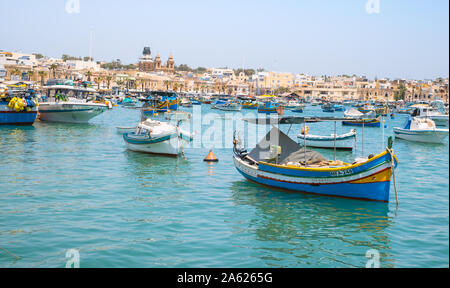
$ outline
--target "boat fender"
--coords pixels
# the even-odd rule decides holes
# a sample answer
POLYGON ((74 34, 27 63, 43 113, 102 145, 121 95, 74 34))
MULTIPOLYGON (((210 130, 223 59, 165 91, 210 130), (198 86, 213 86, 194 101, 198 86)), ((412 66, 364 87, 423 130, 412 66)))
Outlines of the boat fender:
POLYGON ((369 155, 368 158, 369 160, 375 157, 374 156, 373 154, 369 155))
POLYGON ((304 136, 308 135, 310 127, 309 129, 309 126, 304 126, 306 127, 302 127, 301 134, 302 135, 306 135, 304 136))

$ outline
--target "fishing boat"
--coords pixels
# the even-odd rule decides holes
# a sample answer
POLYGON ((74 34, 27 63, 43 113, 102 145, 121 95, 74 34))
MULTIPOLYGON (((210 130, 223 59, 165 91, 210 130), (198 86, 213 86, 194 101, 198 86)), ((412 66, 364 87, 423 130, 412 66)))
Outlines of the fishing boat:
POLYGON ((258 109, 258 103, 254 101, 244 101, 242 104, 242 109, 250 110, 254 110, 258 109))
POLYGON ((449 124, 449 116, 448 114, 444 114, 440 112, 436 109, 428 105, 424 104, 418 104, 411 106, 412 111, 411 114, 413 117, 422 118, 429 118, 433 120, 437 126, 448 126, 449 124))
POLYGON ((218 109, 224 111, 241 111, 242 109, 242 105, 238 102, 230 101, 228 101, 222 104, 219 104, 215 106, 217 110, 218 109))
POLYGON ((284 108, 284 109, 289 110, 296 110, 303 109, 304 107, 304 105, 303 105, 297 101, 292 101, 292 100, 287 103, 288 104, 282 105, 284 108))
POLYGON ((96 90, 92 88, 83 86, 71 85, 51 85, 42 87, 46 92, 46 101, 39 104, 39 117, 40 121, 67 123, 88 123, 93 118, 112 108, 112 103, 102 100, 96 100, 94 94, 96 90))
POLYGON ((330 103, 325 103, 327 104, 322 105, 322 111, 325 112, 331 113, 335 112, 334 105, 333 105, 330 103))
POLYGON ((136 107, 137 105, 137 101, 128 96, 126 97, 121 101, 117 104, 124 106, 122 107, 136 107))
POLYGON ((190 100, 192 105, 202 105, 202 102, 200 100, 194 99, 192 99, 190 100))
POLYGON ((227 101, 219 99, 217 100, 215 100, 211 105, 211 109, 217 109, 217 106, 226 104, 227 102, 227 101))
POLYGON ((342 125, 352 126, 356 126, 375 127, 381 127, 381 123, 380 118, 375 118, 377 119, 364 119, 350 120, 346 120, 342 122, 342 125))
POLYGON ((430 143, 442 143, 449 133, 449 129, 437 129, 434 121, 428 118, 423 118, 413 117, 409 116, 403 128, 395 127, 394 130, 395 137, 401 139, 417 142, 430 143))
POLYGON ((340 135, 332 134, 329 136, 309 135, 309 126, 306 126, 306 130, 302 130, 302 133, 299 134, 298 137, 301 141, 300 140, 300 145, 314 148, 318 148, 333 149, 335 148, 339 150, 353 150, 356 144, 356 130, 354 129, 348 133, 340 135))
MULTIPOLYGON (((390 190, 392 173, 399 162, 391 149, 391 140, 386 150, 377 155, 357 158, 353 163, 347 163, 335 160, 330 162, 318 153, 302 147, 277 128, 273 128, 250 153, 240 147, 241 140, 234 136, 234 154, 233 158, 236 169, 248 180, 267 186, 284 189, 291 191, 371 201, 390 202, 390 190)), ((284 124, 292 123, 297 120, 307 122, 307 118, 288 119, 284 124)), ((281 120, 278 124, 283 124, 281 120)))
POLYGON ((181 111, 169 111, 165 113, 164 112, 164 117, 166 120, 173 121, 177 121, 175 122, 182 121, 187 121, 191 119, 192 118, 192 114, 187 112, 181 111))
POLYGON ((183 153, 183 142, 193 142, 193 136, 186 132, 180 129, 179 125, 177 126, 164 122, 148 119, 139 123, 134 132, 123 134, 123 138, 129 150, 139 152, 171 156, 177 156, 183 153))
POLYGON ((334 111, 341 112, 339 111, 343 111, 345 110, 344 105, 338 104, 337 104, 333 105, 333 107, 334 111))
POLYGON ((290 111, 294 112, 292 113, 303 113, 304 111, 305 106, 301 106, 303 107, 299 107, 290 111))
POLYGON ((13 87, 4 85, 0 85, 0 125, 28 126, 33 125, 37 117, 38 102, 35 98, 35 94, 34 90, 26 88, 26 85, 22 87, 13 87))
POLYGON ((158 113, 162 113, 166 112, 170 110, 174 111, 178 110, 178 108, 181 102, 178 97, 178 96, 175 92, 171 92, 153 91, 147 99, 151 99, 152 107, 156 108, 156 109, 158 113))
POLYGON ((267 114, 273 114, 278 113, 278 109, 280 105, 279 103, 275 102, 268 101, 263 103, 258 106, 258 113, 267 114))

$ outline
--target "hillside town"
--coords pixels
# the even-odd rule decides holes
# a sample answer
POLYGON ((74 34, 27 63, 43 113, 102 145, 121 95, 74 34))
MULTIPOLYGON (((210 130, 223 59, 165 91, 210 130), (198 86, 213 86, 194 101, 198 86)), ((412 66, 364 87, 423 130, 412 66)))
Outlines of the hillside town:
POLYGON ((213 94, 239 96, 250 96, 268 94, 295 96, 306 101, 317 99, 332 101, 355 100, 394 101, 403 100, 409 102, 440 100, 448 104, 448 90, 449 78, 444 78, 415 80, 378 78, 372 79, 357 75, 336 75, 332 76, 324 75, 319 76, 313 75, 275 72, 262 69, 232 69, 227 67, 215 68, 207 68, 199 67, 195 69, 183 64, 177 66, 171 53, 167 60, 163 62, 158 52, 154 57, 150 47, 145 47, 141 55, 136 57, 136 64, 125 65, 118 59, 111 62, 97 61, 89 57, 76 57, 64 55, 60 58, 52 58, 36 53, 32 54, 20 52, 0 51, 0 81, 4 82, 25 81, 34 83, 38 88, 44 86, 49 79, 63 79, 89 81, 99 92, 110 93, 114 91, 138 92, 153 91, 170 91, 188 93, 213 94))

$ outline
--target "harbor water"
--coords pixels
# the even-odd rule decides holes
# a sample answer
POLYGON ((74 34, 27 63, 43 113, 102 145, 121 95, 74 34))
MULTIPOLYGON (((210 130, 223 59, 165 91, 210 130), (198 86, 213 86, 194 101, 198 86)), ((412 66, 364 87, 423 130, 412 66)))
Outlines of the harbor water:
MULTIPOLYGON (((79 249, 80 267, 256 267, 366 267, 368 260, 366 252, 373 249, 380 253, 380 267, 449 267, 449 139, 440 145, 423 144, 399 140, 394 141, 394 150, 400 162, 394 175, 400 204, 396 208, 393 182, 391 190, 391 202, 387 204, 294 193, 269 188, 247 181, 235 170, 232 159, 231 139, 227 135, 227 127, 233 127, 233 113, 213 110, 204 104, 201 115, 212 115, 199 134, 200 141, 184 148, 185 157, 175 158, 154 156, 128 151, 122 138, 116 131, 116 126, 135 125, 139 120, 139 112, 132 109, 116 108, 101 115, 86 125, 36 122, 33 127, 0 127, 0 267, 66 267, 68 249, 79 249), (212 147, 220 162, 212 164, 202 162, 212 147), (204 130, 221 134, 206 134, 204 130)), ((364 155, 377 154, 382 150, 382 129, 369 127, 364 130, 364 155)), ((348 161, 362 155, 362 128, 337 124, 338 133, 346 133, 355 128, 358 133, 357 149, 353 152, 337 151, 337 159, 348 161)), ((395 119, 386 118, 385 140, 393 134, 392 128, 402 126, 407 116, 398 114, 395 119)), ((310 124, 310 134, 329 135, 334 132, 334 123, 310 124)), ((302 115, 317 116, 342 116, 344 112, 322 113, 319 107, 308 106, 302 115)), ((296 124, 288 134, 295 140, 301 128, 296 124)), ((334 159, 333 151, 317 150, 330 159, 334 159)), ((281 127, 287 133, 290 127, 281 127)))

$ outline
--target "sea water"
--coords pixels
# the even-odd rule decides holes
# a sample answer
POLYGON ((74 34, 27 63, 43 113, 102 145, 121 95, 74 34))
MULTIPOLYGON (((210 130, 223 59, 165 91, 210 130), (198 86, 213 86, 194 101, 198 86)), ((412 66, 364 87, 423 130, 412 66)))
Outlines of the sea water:
MULTIPOLYGON (((234 113, 211 110, 208 105, 194 107, 202 115, 200 120, 196 116, 186 129, 197 132, 196 141, 184 147, 184 157, 170 158, 137 153, 127 150, 121 135, 117 133, 116 126, 135 126, 140 118, 138 110, 119 108, 106 112, 85 125, 36 122, 33 127, 0 127, 0 267, 65 267, 70 260, 83 267, 366 267, 376 254, 380 267, 449 267, 449 142, 439 145, 424 144, 399 140, 394 141, 394 150, 400 162, 395 172, 399 203, 396 208, 393 184, 391 190, 391 202, 387 204, 293 193, 265 187, 247 181, 235 170, 232 159, 232 131, 241 129, 241 136, 254 139, 243 143, 252 145, 268 131, 242 124, 241 118, 257 112, 245 111, 234 113), (208 164, 203 161, 211 148, 219 159, 218 163, 208 164), (73 250, 78 256, 73 261, 73 250)), ((382 128, 364 128, 364 150, 362 144, 362 128, 338 124, 337 133, 346 133, 355 128, 359 134, 356 149, 352 152, 337 151, 337 159, 351 162, 354 158, 382 152, 382 128)), ((310 124, 310 134, 327 135, 334 133, 334 122, 310 124)), ((384 146, 394 127, 401 127, 407 116, 398 114, 395 119, 386 118, 384 146)), ((322 113, 319 107, 308 106, 302 116, 342 116, 342 113, 322 113)), ((297 141, 301 126, 279 127, 297 141)), ((317 150, 329 159, 334 159, 334 151, 317 150)))

